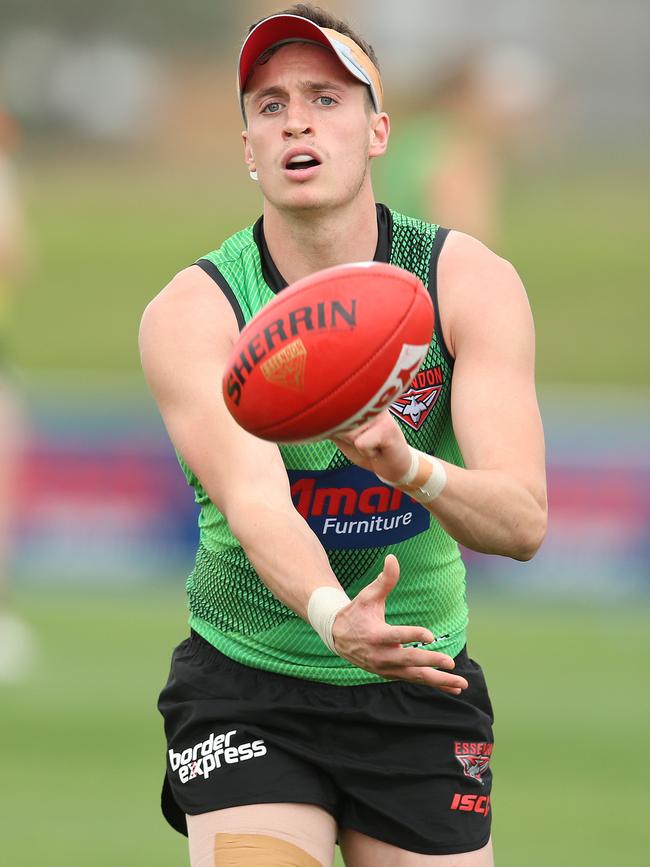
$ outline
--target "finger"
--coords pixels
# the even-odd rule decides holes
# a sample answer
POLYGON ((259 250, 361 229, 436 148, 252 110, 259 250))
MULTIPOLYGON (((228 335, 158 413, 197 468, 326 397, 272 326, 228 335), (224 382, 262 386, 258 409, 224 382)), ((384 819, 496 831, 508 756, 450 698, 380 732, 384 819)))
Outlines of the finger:
POLYGON ((390 627, 382 637, 379 643, 384 644, 403 645, 412 643, 429 644, 433 642, 434 638, 433 634, 425 628, 412 626, 400 626, 398 627, 390 627))
POLYGON ((389 554, 385 557, 384 566, 382 573, 387 580, 392 581, 396 584, 399 579, 400 573, 400 568, 398 558, 393 554, 389 554))
POLYGON ((461 688, 455 688, 451 687, 439 686, 438 689, 443 692, 454 695, 459 695, 463 692, 461 688))
POLYGON ((450 656, 425 649, 410 647, 408 648, 401 648, 397 660, 398 664, 416 667, 426 667, 452 671, 455 667, 455 661, 450 656))
POLYGON ((363 461, 363 456, 356 450, 352 444, 338 437, 332 438, 332 440, 340 451, 350 460, 356 463, 363 461))
POLYGON ((430 641, 422 642, 418 639, 411 636, 427 632, 408 627, 399 630, 392 630, 388 633, 377 638, 374 643, 384 647, 399 648, 398 654, 395 658, 398 664, 407 665, 435 667, 450 670, 455 668, 455 662, 453 658, 446 654, 423 648, 412 646, 414 642, 430 644, 430 641), (393 636, 399 631, 400 637, 409 636, 406 640, 394 641, 393 636))
POLYGON ((334 436, 331 437, 332 442, 340 448, 341 445, 349 446, 353 446, 353 437, 348 433, 342 432, 334 436))
POLYGON ((357 598, 363 596, 367 597, 369 596, 375 601, 386 599, 398 582, 400 574, 400 569, 398 560, 394 555, 390 554, 385 558, 383 570, 376 579, 359 593, 357 598))
POLYGON ((380 450, 385 441, 387 432, 392 432, 393 427, 391 418, 389 412, 385 410, 373 418, 365 424, 351 432, 353 442, 358 449, 364 451, 372 451, 376 449, 380 450))
POLYGON ((366 431, 353 441, 353 445, 357 452, 364 457, 370 459, 379 457, 382 453, 382 448, 384 445, 380 436, 373 432, 366 431))
POLYGON ((470 686, 465 678, 427 667, 416 666, 418 667, 396 667, 382 670, 381 676, 406 681, 439 689, 454 694, 459 694, 470 686))
POLYGON ((455 669, 455 661, 448 655, 414 647, 405 648, 400 645, 390 645, 391 651, 379 651, 385 658, 384 665, 408 667, 417 667, 438 669, 446 671, 455 669))
POLYGON ((438 689, 449 694, 456 695, 460 695, 468 686, 467 682, 461 678, 451 681, 444 681, 430 675, 438 673, 431 669, 428 673, 426 669, 418 668, 411 669, 391 669, 380 672, 381 676, 388 679, 408 682, 434 689, 438 689))

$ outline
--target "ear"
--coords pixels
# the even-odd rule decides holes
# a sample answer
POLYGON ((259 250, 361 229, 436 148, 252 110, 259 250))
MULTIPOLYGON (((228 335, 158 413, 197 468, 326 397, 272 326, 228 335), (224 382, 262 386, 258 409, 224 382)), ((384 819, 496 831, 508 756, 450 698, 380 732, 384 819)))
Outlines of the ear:
POLYGON ((372 116, 369 147, 369 157, 373 158, 384 154, 387 149, 390 132, 390 121, 389 116, 383 112, 372 116))
POLYGON ((249 172, 254 172, 256 169, 255 161, 248 136, 248 133, 245 129, 242 133, 242 137, 244 144, 244 158, 246 166, 249 172))

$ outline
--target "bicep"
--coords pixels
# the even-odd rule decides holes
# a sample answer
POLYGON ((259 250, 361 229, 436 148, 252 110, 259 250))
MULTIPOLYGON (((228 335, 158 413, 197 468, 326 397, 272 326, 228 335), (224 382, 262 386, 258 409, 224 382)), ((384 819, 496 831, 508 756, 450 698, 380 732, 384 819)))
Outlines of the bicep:
POLYGON ((240 504, 247 505, 256 499, 289 501, 288 479, 276 445, 256 438, 239 427, 227 410, 221 394, 222 367, 217 364, 209 368, 203 365, 194 371, 190 365, 176 376, 176 392, 159 401, 162 416, 172 442, 217 507, 227 516, 240 504))
POLYGON ((545 499, 544 440, 534 381, 534 330, 532 316, 524 288, 514 268, 500 259, 498 264, 485 274, 480 298, 489 300, 470 305, 465 311, 456 312, 455 344, 456 354, 452 385, 452 417, 455 434, 467 469, 503 470, 526 485, 540 502, 545 499))
POLYGON ((171 288, 166 297, 160 297, 145 312, 140 333, 140 347, 144 372, 172 442, 215 504, 225 514, 256 497, 275 498, 290 502, 287 476, 276 445, 256 438, 239 427, 226 408, 221 391, 221 380, 226 361, 237 332, 234 316, 223 298, 199 278, 190 279, 190 284, 171 288))

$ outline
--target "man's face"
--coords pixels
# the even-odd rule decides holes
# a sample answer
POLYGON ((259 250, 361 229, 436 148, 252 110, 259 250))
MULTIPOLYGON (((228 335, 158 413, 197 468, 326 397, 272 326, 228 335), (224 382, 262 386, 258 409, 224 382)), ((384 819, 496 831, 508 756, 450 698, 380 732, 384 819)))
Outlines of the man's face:
POLYGON ((264 197, 279 210, 297 210, 328 209, 353 201, 367 180, 369 158, 384 153, 388 135, 388 117, 371 112, 368 103, 367 88, 347 72, 333 54, 323 47, 302 43, 291 43, 279 48, 266 63, 256 66, 247 84, 245 105, 248 127, 243 134, 246 164, 250 170, 256 170, 264 197))

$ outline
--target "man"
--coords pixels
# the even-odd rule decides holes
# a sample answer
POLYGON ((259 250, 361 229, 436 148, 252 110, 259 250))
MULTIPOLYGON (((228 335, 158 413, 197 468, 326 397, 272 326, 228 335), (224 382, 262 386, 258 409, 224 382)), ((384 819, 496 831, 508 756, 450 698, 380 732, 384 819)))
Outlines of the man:
POLYGON ((542 432, 533 383, 533 325, 523 286, 512 267, 470 237, 396 214, 374 201, 368 165, 387 148, 390 130, 373 49, 341 22, 317 8, 299 4, 252 27, 240 54, 239 76, 245 163, 264 195, 264 217, 176 276, 144 313, 140 342, 144 370, 201 509, 201 543, 189 585, 192 637, 177 647, 160 701, 169 745, 162 809, 175 828, 188 833, 192 865, 330 865, 337 838, 348 866, 490 865, 491 710, 480 667, 466 656, 464 572, 457 545, 528 560, 544 536, 546 512, 542 432), (219 388, 223 366, 242 325, 285 285, 326 266, 374 259, 400 264, 421 276, 435 301, 437 326, 428 356, 403 400, 365 427, 334 442, 283 446, 260 441, 238 428, 224 407, 219 388), (373 509, 411 514, 400 530, 366 534, 345 547, 312 529, 323 510, 339 520, 343 489, 355 503, 379 485, 386 494, 373 509))

